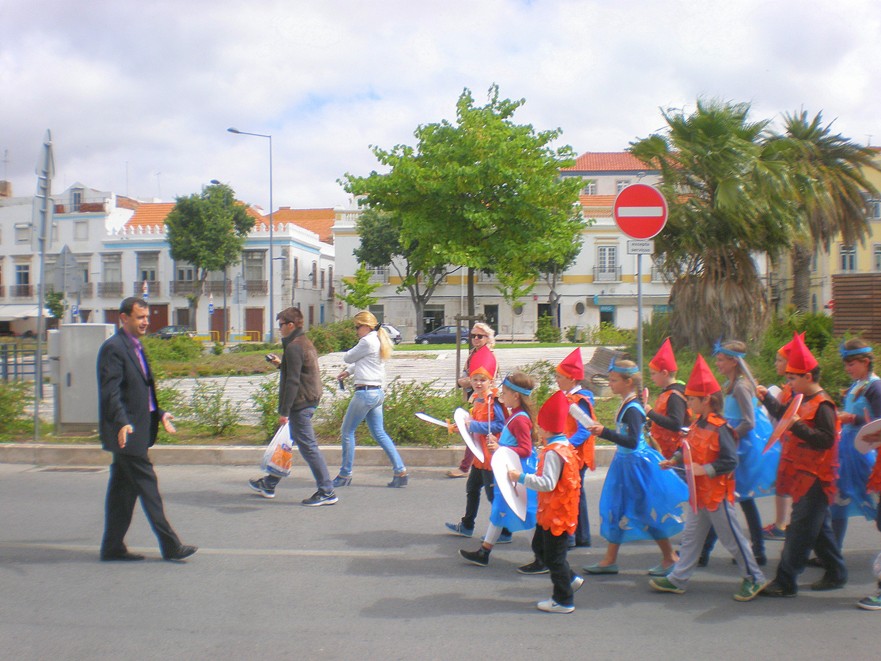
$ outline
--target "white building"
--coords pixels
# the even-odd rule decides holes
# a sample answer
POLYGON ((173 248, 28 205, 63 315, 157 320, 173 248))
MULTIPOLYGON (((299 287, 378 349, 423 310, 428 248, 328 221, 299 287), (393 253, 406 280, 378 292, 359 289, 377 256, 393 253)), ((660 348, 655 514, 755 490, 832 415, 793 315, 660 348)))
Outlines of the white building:
MULTIPOLYGON (((80 321, 116 323, 120 301, 127 296, 147 294, 153 330, 172 324, 188 326, 219 340, 226 332, 234 338, 261 338, 276 325, 269 317, 269 268, 273 268, 274 313, 294 304, 303 309, 307 326, 333 320, 334 247, 329 242, 334 210, 280 210, 273 215, 273 260, 269 256, 270 238, 268 218, 251 208, 256 224, 246 240, 240 263, 229 268, 225 278, 222 272, 210 273, 195 320, 190 319, 188 298, 194 291, 197 274, 192 266, 172 261, 163 223, 174 203, 145 203, 76 184, 54 197, 51 239, 47 242, 45 280, 48 291, 56 288, 55 264, 64 245, 75 255, 79 283, 67 293, 68 312, 64 321, 73 321, 72 311, 78 309, 80 321), (298 219, 325 232, 322 236, 293 222, 298 219)), ((38 219, 33 197, 0 197, 0 332, 19 334, 36 329, 37 287, 39 264, 35 225, 38 219)))

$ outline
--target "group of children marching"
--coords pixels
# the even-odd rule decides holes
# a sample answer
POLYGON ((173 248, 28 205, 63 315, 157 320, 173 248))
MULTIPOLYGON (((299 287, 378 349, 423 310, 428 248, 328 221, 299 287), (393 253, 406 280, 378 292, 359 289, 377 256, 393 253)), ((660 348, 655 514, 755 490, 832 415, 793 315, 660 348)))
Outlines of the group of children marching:
MULTIPOLYGON (((487 346, 477 350, 468 362, 473 391, 468 429, 485 456, 467 475, 465 514, 459 522, 445 524, 450 532, 469 538, 473 533, 482 489, 491 505, 490 524, 478 549, 458 551, 463 560, 487 567, 494 545, 508 541, 512 532, 534 528, 532 547, 535 559, 517 569, 524 574, 549 573, 553 586, 552 598, 536 603, 539 610, 554 613, 574 612, 574 594, 585 582, 567 563, 567 548, 592 545, 584 488, 584 472, 595 469, 594 440, 600 437, 617 445, 600 496, 601 533, 608 543, 603 559, 582 569, 588 575, 617 574, 619 545, 633 540, 654 540, 661 552, 660 563, 648 570, 650 587, 660 592, 683 594, 696 567, 706 565, 716 538, 731 553, 743 577, 734 599, 746 602, 761 594, 770 597, 795 597, 798 576, 810 563, 824 568, 824 576, 810 586, 815 591, 838 589, 848 581, 841 550, 848 516, 863 515, 881 525, 876 493, 881 491, 881 462, 875 462, 875 451, 859 452, 854 441, 861 426, 881 417, 881 380, 874 375, 872 348, 860 340, 850 340, 840 348, 846 370, 853 380, 840 413, 819 382, 819 366, 799 334, 778 351, 777 370, 787 379, 782 388, 757 386, 745 362, 746 347, 738 341, 715 345, 716 368, 727 380, 721 386, 700 354, 685 385, 676 379, 677 365, 669 339, 648 364, 653 383, 662 390, 653 408, 644 399, 639 366, 628 360, 613 361, 608 371, 609 389, 622 399, 612 429, 597 422, 592 394, 580 386, 585 374, 579 348, 556 367, 558 389, 536 413, 532 397, 535 381, 522 371, 507 375, 495 391, 496 360, 487 346), (773 580, 767 581, 760 567, 767 562, 764 539, 784 539, 783 552, 773 580), (498 491, 497 479, 506 479, 513 490, 526 489, 526 516, 518 516, 498 491), (776 522, 763 529, 754 498, 777 494, 776 522), (520 463, 493 477, 492 456, 501 446, 512 449, 520 463), (772 427, 769 416, 787 427, 778 443, 768 443, 772 427), (740 529, 733 502, 738 501, 748 523, 749 537, 740 529), (670 539, 681 532, 677 553, 670 539), (643 431, 650 421, 649 440, 643 431), (789 404, 798 397, 798 410, 789 404)), ((858 602, 861 608, 881 611, 881 592, 858 602)), ((866 442, 881 443, 881 433, 866 442)))

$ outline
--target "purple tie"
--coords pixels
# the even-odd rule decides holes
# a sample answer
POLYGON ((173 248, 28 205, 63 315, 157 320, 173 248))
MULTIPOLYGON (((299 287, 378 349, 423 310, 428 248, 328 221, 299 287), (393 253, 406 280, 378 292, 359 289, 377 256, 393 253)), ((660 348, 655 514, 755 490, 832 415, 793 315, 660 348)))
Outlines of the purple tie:
MULTIPOLYGON (((143 373, 145 377, 148 376, 148 372, 146 362, 141 343, 136 339, 133 340, 136 353, 143 373)), ((150 400, 149 409, 152 412, 157 409, 152 392, 151 390, 149 397, 150 400)))

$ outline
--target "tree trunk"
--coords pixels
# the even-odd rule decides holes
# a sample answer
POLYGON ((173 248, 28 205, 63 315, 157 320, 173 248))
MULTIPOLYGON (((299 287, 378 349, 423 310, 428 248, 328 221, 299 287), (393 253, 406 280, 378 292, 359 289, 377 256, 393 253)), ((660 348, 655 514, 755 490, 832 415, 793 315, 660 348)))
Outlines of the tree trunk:
POLYGON ((791 255, 791 261, 793 277, 793 287, 791 303, 798 312, 808 312, 810 308, 810 287, 811 267, 813 252, 810 247, 801 243, 795 243, 791 255))
POLYGON ((419 335, 423 333, 425 328, 424 317, 425 302, 420 297, 414 296, 413 301, 416 317, 416 335, 419 335))

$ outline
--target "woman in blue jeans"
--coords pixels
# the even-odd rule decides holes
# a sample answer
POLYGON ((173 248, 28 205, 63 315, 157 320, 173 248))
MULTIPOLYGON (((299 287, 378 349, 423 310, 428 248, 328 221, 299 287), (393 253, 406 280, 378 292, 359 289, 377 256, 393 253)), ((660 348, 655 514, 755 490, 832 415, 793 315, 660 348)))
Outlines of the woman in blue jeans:
POLYGON ((338 380, 353 375, 355 392, 346 412, 342 425, 342 464, 338 475, 333 481, 334 488, 351 485, 355 450, 355 431, 362 421, 366 420, 371 436, 386 453, 391 461, 394 473, 392 481, 386 485, 393 488, 405 487, 409 481, 406 468, 392 440, 384 429, 383 410, 384 393, 382 388, 385 375, 384 363, 391 355, 393 345, 386 332, 373 314, 368 311, 363 311, 354 316, 354 322, 359 340, 357 345, 345 353, 344 360, 348 365, 338 376, 338 380))

